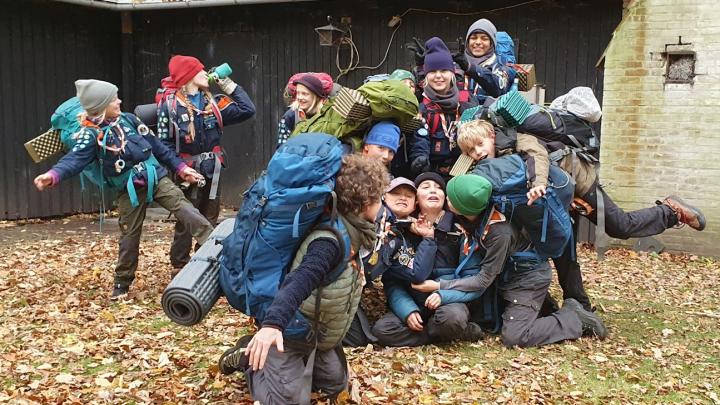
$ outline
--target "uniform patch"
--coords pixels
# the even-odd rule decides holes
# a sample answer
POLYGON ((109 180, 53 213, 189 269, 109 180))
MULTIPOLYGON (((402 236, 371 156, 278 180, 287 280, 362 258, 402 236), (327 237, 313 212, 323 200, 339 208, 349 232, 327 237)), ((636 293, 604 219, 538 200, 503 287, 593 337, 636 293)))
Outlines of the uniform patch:
POLYGON ((221 110, 225 109, 226 107, 233 103, 233 100, 229 97, 225 95, 222 95, 217 102, 217 107, 221 110))

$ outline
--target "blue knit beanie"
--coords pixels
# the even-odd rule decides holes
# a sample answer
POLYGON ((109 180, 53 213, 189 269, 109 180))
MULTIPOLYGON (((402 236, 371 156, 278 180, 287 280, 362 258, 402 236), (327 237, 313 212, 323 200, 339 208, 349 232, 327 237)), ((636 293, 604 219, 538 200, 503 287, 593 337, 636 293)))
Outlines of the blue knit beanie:
POLYGON ((400 131, 399 127, 390 121, 381 121, 374 125, 370 130, 364 141, 365 144, 370 144, 382 146, 389 148, 395 153, 399 147, 400 131))
POLYGON ((425 43, 426 53, 424 59, 424 64, 423 69, 426 73, 437 70, 454 70, 454 65, 451 53, 445 43, 439 37, 432 37, 425 43))

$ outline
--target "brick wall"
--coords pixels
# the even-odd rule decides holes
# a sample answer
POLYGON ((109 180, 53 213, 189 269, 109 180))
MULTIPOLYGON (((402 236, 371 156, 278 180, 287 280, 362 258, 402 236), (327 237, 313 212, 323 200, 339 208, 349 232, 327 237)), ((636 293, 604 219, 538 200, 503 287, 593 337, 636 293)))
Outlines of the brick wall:
POLYGON ((669 194, 677 194, 704 211, 709 226, 701 233, 687 227, 679 230, 669 230, 657 237, 671 250, 703 255, 720 256, 720 11, 716 0, 628 0, 623 20, 617 28, 606 52, 604 82, 601 163, 601 177, 608 193, 625 210, 644 208, 669 194), (666 44, 677 44, 679 35, 687 45, 668 45, 667 51, 692 51, 696 52, 695 75, 692 84, 665 83, 666 63, 666 44))

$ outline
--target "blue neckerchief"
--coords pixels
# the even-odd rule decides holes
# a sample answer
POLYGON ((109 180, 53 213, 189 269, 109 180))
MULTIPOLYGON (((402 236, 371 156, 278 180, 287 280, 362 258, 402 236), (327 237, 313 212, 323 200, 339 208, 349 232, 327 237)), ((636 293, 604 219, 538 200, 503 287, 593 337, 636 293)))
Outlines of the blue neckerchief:
POLYGON ((198 92, 194 94, 189 94, 188 93, 187 98, 196 108, 201 109, 202 109, 202 104, 201 106, 203 94, 202 92, 198 92))

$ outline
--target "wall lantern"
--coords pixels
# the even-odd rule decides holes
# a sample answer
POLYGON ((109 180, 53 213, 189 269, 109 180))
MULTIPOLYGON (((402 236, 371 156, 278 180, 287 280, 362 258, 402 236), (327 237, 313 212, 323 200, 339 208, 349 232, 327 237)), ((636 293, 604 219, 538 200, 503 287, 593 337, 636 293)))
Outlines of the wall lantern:
POLYGON ((319 41, 321 46, 339 46, 346 33, 347 32, 333 25, 330 16, 328 16, 328 25, 314 28, 319 37, 319 41))

